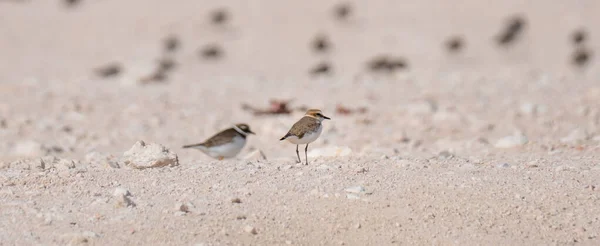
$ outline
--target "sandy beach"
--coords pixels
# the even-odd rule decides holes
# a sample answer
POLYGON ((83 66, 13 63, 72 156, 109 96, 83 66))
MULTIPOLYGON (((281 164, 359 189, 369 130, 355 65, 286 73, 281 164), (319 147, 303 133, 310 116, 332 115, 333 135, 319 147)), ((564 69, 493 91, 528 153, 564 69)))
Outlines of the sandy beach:
POLYGON ((0 0, 0 241, 0 245, 580 245, 600 245, 600 66, 598 62, 600 23, 600 1, 498 1, 494 3, 472 0, 450 1, 190 1, 128 0, 34 1, 0 0), (236 123, 247 123, 255 133, 237 157, 220 161, 182 145, 198 143, 236 123), (308 149, 309 165, 296 164, 295 144, 279 140, 308 108, 318 108, 333 120, 323 122, 323 133, 308 149))

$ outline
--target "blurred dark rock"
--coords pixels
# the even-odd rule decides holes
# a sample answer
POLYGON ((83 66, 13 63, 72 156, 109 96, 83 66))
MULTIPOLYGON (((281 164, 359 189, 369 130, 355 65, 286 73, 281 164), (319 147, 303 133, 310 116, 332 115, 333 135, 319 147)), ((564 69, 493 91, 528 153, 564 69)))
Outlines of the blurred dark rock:
POLYGON ((210 15, 210 20, 212 24, 217 25, 221 25, 226 24, 230 17, 228 12, 226 9, 222 8, 221 8, 213 11, 210 15))
POLYGON ((352 8, 350 4, 346 2, 342 3, 340 3, 334 7, 334 15, 336 19, 341 20, 346 20, 350 16, 352 12, 352 8))
POLYGON ((525 19, 521 16, 517 15, 509 19, 507 23, 505 28, 497 38, 497 42, 499 45, 506 46, 511 44, 523 33, 526 23, 525 19))
POLYGON ((310 74, 313 75, 318 75, 327 74, 331 73, 331 67, 328 63, 324 62, 317 64, 315 67, 310 70, 310 74))
POLYGON ((330 48, 331 45, 328 39, 325 35, 319 35, 313 40, 312 45, 313 49, 317 52, 327 52, 330 48))
POLYGON ((175 36, 168 36, 168 37, 164 39, 164 50, 167 52, 173 52, 177 50, 180 46, 180 42, 178 38, 175 36))
POLYGON ((455 36, 450 38, 446 41, 446 48, 448 51, 453 53, 460 52, 464 46, 464 41, 462 37, 459 36, 455 36))
POLYGON ((217 45, 213 44, 212 45, 208 45, 204 47, 200 50, 200 56, 205 59, 216 59, 221 57, 222 55, 223 57, 223 52, 221 48, 217 45))
POLYGON ((572 40, 573 44, 578 45, 583 44, 581 43, 585 42, 587 35, 585 31, 585 30, 580 29, 575 31, 574 32, 572 35, 572 40))
POLYGON ((581 67, 586 65, 591 59, 592 54, 591 51, 585 48, 580 48, 576 49, 572 56, 572 61, 574 65, 579 66, 581 67))
POLYGON ((103 66, 96 69, 95 70, 95 74, 101 77, 106 78, 113 77, 119 75, 122 71, 121 65, 117 63, 111 63, 113 64, 108 64, 103 66))

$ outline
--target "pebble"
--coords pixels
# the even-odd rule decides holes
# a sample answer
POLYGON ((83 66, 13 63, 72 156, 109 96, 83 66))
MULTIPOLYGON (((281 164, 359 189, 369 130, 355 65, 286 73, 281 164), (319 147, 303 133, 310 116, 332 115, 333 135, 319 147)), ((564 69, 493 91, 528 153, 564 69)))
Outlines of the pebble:
POLYGON ((147 144, 142 141, 137 141, 132 148, 124 153, 121 162, 125 165, 137 169, 153 168, 170 166, 171 167, 180 165, 179 164, 177 155, 165 147, 159 144, 151 143, 147 144))
POLYGON ((135 203, 130 199, 131 193, 126 189, 121 187, 117 187, 113 193, 114 198, 115 196, 116 202, 115 206, 118 207, 134 207, 135 203))
POLYGON ((510 164, 506 163, 501 163, 503 164, 498 164, 497 167, 500 168, 509 168, 510 166, 510 164))
POLYGON ((239 198, 233 198, 232 200, 231 198, 231 202, 237 204, 242 203, 241 199, 239 198))
POLYGON ((496 148, 512 148, 524 145, 528 142, 528 138, 523 134, 522 133, 518 133, 516 134, 511 136, 507 136, 498 140, 495 145, 496 148))
POLYGON ((350 193, 354 193, 356 194, 365 192, 365 188, 362 186, 351 186, 353 187, 349 187, 345 189, 345 191, 350 193))
POLYGON ((186 213, 190 212, 188 205, 181 202, 179 202, 175 204, 175 211, 180 212, 186 213))
POLYGON ((357 173, 365 173, 369 171, 365 168, 363 167, 358 167, 353 170, 357 173))
POLYGON ((580 128, 572 130, 567 136, 566 136, 560 139, 561 142, 564 143, 571 144, 575 144, 580 143, 588 139, 589 136, 588 135, 585 130, 579 129, 580 128))
POLYGON ((244 227, 244 231, 251 234, 256 235, 258 233, 256 229, 253 227, 248 225, 244 227))
POLYGON ((348 193, 347 195, 346 193, 346 198, 349 199, 360 199, 360 196, 359 196, 355 194, 348 193))

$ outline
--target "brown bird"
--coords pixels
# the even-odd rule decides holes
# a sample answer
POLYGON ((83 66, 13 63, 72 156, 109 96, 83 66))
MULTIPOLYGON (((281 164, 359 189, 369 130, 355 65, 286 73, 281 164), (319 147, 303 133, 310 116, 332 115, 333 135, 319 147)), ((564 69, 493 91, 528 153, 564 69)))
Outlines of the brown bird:
POLYGON ((182 146, 185 148, 195 148, 216 159, 222 160, 226 158, 231 158, 236 156, 246 144, 246 137, 250 134, 255 134, 247 124, 237 124, 230 128, 222 131, 209 138, 209 139, 202 143, 182 146))
POLYGON ((322 114, 321 110, 317 109, 309 109, 304 116, 297 122, 293 125, 286 135, 281 138, 280 141, 287 140, 292 143, 297 145, 296 148, 297 157, 298 157, 297 163, 301 163, 301 159, 299 153, 298 146, 301 144, 306 144, 305 151, 305 155, 306 165, 308 165, 307 152, 309 144, 317 139, 320 135, 322 131, 322 121, 326 119, 330 120, 330 118, 322 114))

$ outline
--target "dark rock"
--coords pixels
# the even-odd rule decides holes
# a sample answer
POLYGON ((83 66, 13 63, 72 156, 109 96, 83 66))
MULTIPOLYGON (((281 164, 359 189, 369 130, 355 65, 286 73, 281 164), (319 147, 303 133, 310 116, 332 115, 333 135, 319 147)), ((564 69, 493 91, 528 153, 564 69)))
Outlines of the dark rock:
POLYGON ((341 3, 334 7, 334 16, 339 20, 345 20, 350 16, 352 12, 352 8, 350 4, 348 3, 341 3))
POLYGON ((583 66, 587 64, 590 60, 592 55, 590 50, 588 50, 584 48, 578 48, 574 53, 572 57, 572 61, 574 65, 579 66, 583 66))
POLYGON ((180 46, 180 42, 178 38, 175 36, 170 36, 164 39, 164 50, 167 52, 172 52, 176 51, 179 47, 180 46))
POLYGON ((505 28, 502 32, 497 38, 497 43, 500 45, 506 46, 512 44, 522 33, 526 24, 526 22, 524 18, 520 16, 515 16, 510 19, 509 19, 507 24, 505 28))
POLYGON ((586 39, 587 35, 585 31, 581 29, 580 30, 576 30, 572 35, 572 42, 576 45, 582 44, 586 39))
POLYGON ((446 49, 450 52, 460 52, 464 45, 464 41, 461 37, 457 36, 453 37, 452 37, 446 41, 446 49))
POLYGON ((223 8, 215 10, 214 10, 211 14, 210 20, 211 18, 211 23, 215 25, 222 25, 226 23, 229 19, 229 14, 227 10, 223 8))
POLYGON ((330 48, 331 45, 329 41, 326 36, 323 35, 319 35, 313 40, 312 45, 313 49, 317 52, 327 52, 330 48))
POLYGON ((122 71, 121 65, 116 63, 112 63, 114 64, 109 64, 96 69, 95 72, 98 76, 105 78, 112 77, 119 75, 122 71))
POLYGON ((219 58, 223 55, 223 51, 222 50, 219 46, 215 45, 208 45, 206 46, 200 50, 200 56, 205 59, 214 59, 219 58))
POLYGON ((312 69, 310 70, 310 74, 315 75, 325 74, 329 74, 331 72, 331 68, 329 64, 324 62, 317 65, 312 69))

